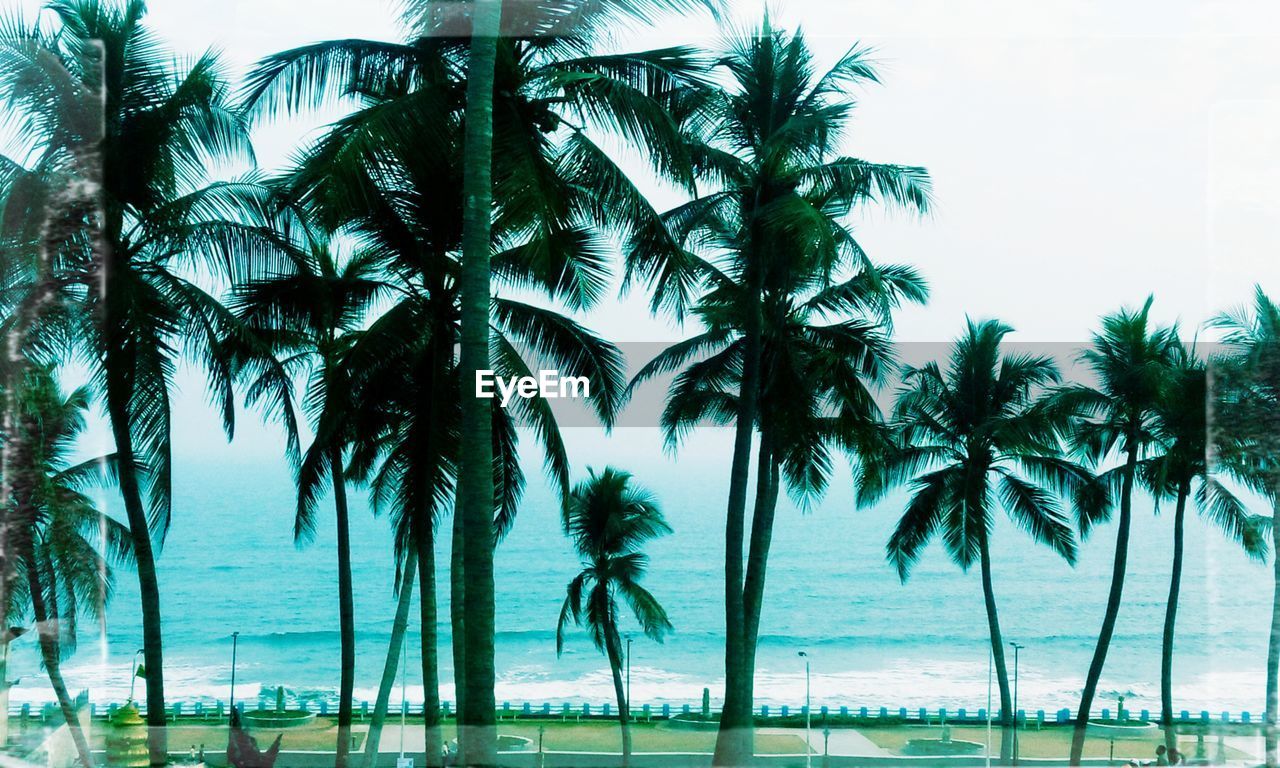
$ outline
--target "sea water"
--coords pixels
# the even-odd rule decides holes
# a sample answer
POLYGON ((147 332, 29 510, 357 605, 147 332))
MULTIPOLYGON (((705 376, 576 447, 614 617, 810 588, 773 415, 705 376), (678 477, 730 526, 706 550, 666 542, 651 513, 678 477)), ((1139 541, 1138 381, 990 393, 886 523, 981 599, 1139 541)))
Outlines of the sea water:
MULTIPOLYGON (((757 703, 799 707, 805 694, 803 650, 811 662, 814 706, 977 709, 987 703, 989 645, 979 575, 956 568, 936 543, 926 551, 904 585, 886 562, 883 549, 907 496, 899 492, 871 510, 856 509, 848 468, 836 471, 826 497, 810 503, 783 498, 777 515, 757 664, 757 703)), ((339 650, 337 577, 331 500, 320 503, 317 540, 301 548, 293 542, 294 493, 288 466, 274 454, 241 439, 231 446, 180 451, 175 462, 173 523, 158 563, 163 608, 166 692, 170 702, 225 700, 230 692, 233 632, 238 632, 236 700, 274 702, 277 685, 294 701, 332 700, 337 690, 339 650)), ((675 534, 651 543, 647 586, 666 608, 675 629, 660 646, 632 627, 631 684, 635 704, 699 703, 705 686, 717 704, 723 685, 723 532, 731 435, 726 429, 697 432, 677 453, 665 452, 656 429, 621 429, 608 439, 594 430, 567 430, 575 478, 611 462, 627 469, 658 496, 675 534)), ((526 435, 523 451, 529 483, 517 522, 496 553, 498 702, 603 703, 614 698, 607 663, 584 633, 572 633, 558 658, 554 633, 566 586, 579 566, 560 528, 559 507, 541 473, 539 454, 526 435)), ((1083 544, 1074 569, 1001 516, 993 534, 994 583, 1005 640, 1024 645, 1019 657, 1019 707, 1031 711, 1075 707, 1103 613, 1114 550, 1115 523, 1099 526, 1083 544)), ((1252 561, 1192 511, 1187 515, 1187 546, 1175 659, 1175 707, 1192 711, 1261 711, 1272 584, 1269 567, 1252 561)), ((1161 634, 1171 565, 1172 505, 1141 496, 1135 500, 1132 542, 1122 610, 1099 690, 1098 709, 1126 695, 1126 709, 1158 711, 1161 634)), ((356 698, 372 702, 382 670, 395 606, 389 521, 373 516, 362 489, 350 488, 357 635, 356 698)), ((100 702, 122 701, 129 693, 134 654, 142 645, 135 575, 121 567, 102 634, 85 619, 77 652, 64 664, 68 683, 100 702)), ((441 695, 446 702, 454 697, 448 623, 448 516, 437 552, 441 695)), ((30 635, 13 644, 9 676, 22 678, 12 695, 15 702, 51 699, 30 635)), ((408 699, 422 701, 416 598, 408 638, 408 699)))

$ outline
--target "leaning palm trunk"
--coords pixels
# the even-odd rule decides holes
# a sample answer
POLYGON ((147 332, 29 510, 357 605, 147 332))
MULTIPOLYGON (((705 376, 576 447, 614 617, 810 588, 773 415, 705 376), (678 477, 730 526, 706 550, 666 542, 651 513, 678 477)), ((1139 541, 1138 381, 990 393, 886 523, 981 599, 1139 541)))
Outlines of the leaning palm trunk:
MULTIPOLYGON (((460 713, 459 742, 464 765, 483 767, 494 765, 496 758, 494 636, 495 616, 493 560, 495 542, 492 413, 487 401, 463 393, 457 494, 464 525, 463 564, 466 576, 465 606, 465 664, 462 679, 464 709, 460 713)), ((472 11, 472 32, 468 65, 463 178, 463 221, 462 262, 459 275, 461 380, 465 389, 475 380, 476 372, 489 368, 490 264, 492 200, 493 90, 502 0, 474 0, 472 11)))
POLYGON ((27 570, 33 614, 36 625, 43 662, 80 760, 84 768, 90 768, 94 765, 88 743, 79 721, 78 713, 61 674, 58 629, 50 620, 44 596, 44 588, 39 577, 37 563, 31 562, 27 570))
MULTIPOLYGON (((162 628, 158 580, 148 518, 143 504, 127 406, 119 393, 113 393, 108 383, 108 407, 118 460, 118 483, 124 503, 139 586, 142 617, 149 755, 151 766, 164 766, 168 763, 163 671, 162 628)), ((108 372, 114 368, 108 360, 108 372)))
POLYGON ((750 703, 754 701, 754 671, 767 564, 779 491, 779 465, 772 449, 772 443, 767 436, 762 434, 757 465, 757 490, 751 530, 744 587, 744 645, 745 667, 749 672, 744 682, 745 700, 750 703))
POLYGON ((1107 605, 1101 630, 1086 678, 1081 700, 1074 725, 1070 757, 1070 764, 1077 767, 1081 763, 1089 718, 1100 677, 1102 672, 1120 608, 1127 565, 1127 553, 1130 534, 1132 494, 1137 462, 1137 450, 1136 443, 1131 434, 1124 473, 1112 579, 1107 605))
POLYGON ((393 623, 390 641, 365 747, 365 768, 376 768, 382 732, 388 711, 391 692, 400 662, 400 656, 407 625, 417 564, 417 553, 411 547, 406 556, 402 573, 396 611, 393 623))
POLYGON ((464 541, 464 529, 460 509, 455 507, 452 523, 450 565, 450 624, 452 639, 451 648, 454 668, 455 696, 455 720, 460 722, 465 700, 464 681, 466 656, 465 611, 465 599, 466 583, 463 559, 464 541))
POLYGON ((621 643, 616 627, 610 627, 606 632, 606 649, 615 691, 615 695, 618 707, 622 749, 622 768, 628 768, 631 762, 632 746, 632 738, 630 726, 630 710, 622 675, 621 643))
POLYGON ((732 459, 726 520, 725 589, 726 640, 725 649, 725 693, 713 763, 717 766, 742 766, 750 763, 754 755, 751 686, 752 671, 746 651, 746 628, 744 594, 745 577, 743 563, 745 532, 745 515, 751 453, 757 413, 757 396, 761 350, 761 322, 759 303, 749 312, 744 330, 744 357, 735 430, 735 441, 732 459))
MULTIPOLYGON (((439 689, 436 588, 434 531, 427 530, 420 538, 418 545, 418 563, 420 594, 420 643, 424 698, 423 716, 424 722, 425 765, 429 767, 441 765, 442 757, 441 711, 439 689)), ((429 518, 425 523, 429 530, 432 522, 429 518)))
POLYGON ((336 768, 344 768, 348 765, 351 742, 352 703, 354 683, 355 649, 354 614, 348 510, 341 452, 334 450, 330 458, 337 526, 338 572, 340 635, 340 693, 335 764, 336 768))
POLYGON ((1280 676, 1280 524, 1280 496, 1278 487, 1272 491, 1273 505, 1273 514, 1272 518, 1274 586, 1272 615, 1269 639, 1266 676, 1265 759, 1267 768, 1275 768, 1279 763, 1277 753, 1277 713, 1280 708, 1280 685, 1277 680, 1280 676))
POLYGON ((1000 760, 1003 765, 1012 762, 1017 714, 1013 710, 1007 666, 1004 651, 1004 646, 993 589, 990 552, 988 540, 984 536, 980 541, 980 564, 985 607, 989 628, 989 634, 994 665, 999 688, 1001 737, 1000 760))
POLYGON ((1176 748, 1177 739, 1173 724, 1172 676, 1173 649, 1183 563, 1185 510, 1190 490, 1186 482, 1179 485, 1175 511, 1172 568, 1162 642, 1161 694, 1162 708, 1161 723, 1163 728, 1166 747, 1171 750, 1176 748))

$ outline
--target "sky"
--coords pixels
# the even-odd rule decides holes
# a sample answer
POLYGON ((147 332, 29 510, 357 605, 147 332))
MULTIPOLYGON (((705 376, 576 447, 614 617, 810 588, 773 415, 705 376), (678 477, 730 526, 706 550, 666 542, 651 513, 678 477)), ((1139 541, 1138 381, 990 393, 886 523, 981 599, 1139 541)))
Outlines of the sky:
MULTIPOLYGON (((903 310, 895 326, 899 341, 940 341, 954 338, 966 317, 998 317, 1017 329, 1014 339, 1028 342, 1083 341, 1102 314, 1156 295, 1155 316, 1162 321, 1180 321, 1189 333, 1217 311, 1246 302, 1255 283, 1280 296, 1280 200, 1274 192, 1280 156, 1280 60, 1275 55, 1280 8, 1266 2, 1019 2, 786 0, 768 5, 777 25, 803 28, 820 60, 830 63, 856 42, 874 47, 884 84, 858 90, 859 105, 845 151, 864 159, 926 166, 933 177, 937 205, 926 218, 873 210, 860 218, 858 236, 873 258, 886 263, 910 263, 924 273, 933 291, 928 306, 903 310)), ((150 25, 179 52, 193 55, 212 45, 221 50, 236 73, 267 53, 314 41, 341 37, 400 38, 396 6, 380 0, 150 0, 150 25)), ((642 295, 604 304, 583 319, 593 328, 618 341, 659 341, 679 338, 680 329, 648 315, 642 295)), ((638 49, 680 43, 717 47, 722 37, 709 17, 667 18, 650 28, 617 30, 616 49, 638 49)), ((333 114, 260 125, 254 138, 262 165, 282 164, 296 145, 333 114)), ((195 379, 189 376, 175 407, 180 421, 214 425, 195 379)), ((741 23, 758 23, 765 6, 756 0, 730 0, 730 15, 741 23)), ((40 3, 19 0, 29 18, 40 3)))

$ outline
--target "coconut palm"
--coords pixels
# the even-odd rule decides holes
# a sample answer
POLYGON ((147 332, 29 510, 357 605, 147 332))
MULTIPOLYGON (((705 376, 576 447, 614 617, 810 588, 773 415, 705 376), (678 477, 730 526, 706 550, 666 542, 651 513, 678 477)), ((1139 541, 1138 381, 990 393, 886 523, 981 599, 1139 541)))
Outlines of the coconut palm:
POLYGON ((1161 682, 1162 722, 1167 748, 1176 748, 1176 735, 1173 728, 1172 675, 1174 641, 1183 561, 1185 517, 1188 503, 1192 502, 1208 521, 1241 546, 1250 557, 1264 561, 1269 550, 1265 530, 1267 519, 1248 512, 1245 504, 1220 478, 1210 474, 1207 459, 1208 376, 1205 363, 1196 357, 1193 350, 1178 344, 1168 383, 1154 410, 1153 431, 1159 443, 1158 453, 1141 463, 1139 470, 1145 484, 1157 499, 1172 498, 1174 504, 1172 570, 1163 629, 1161 682))
POLYGON ((100 459, 74 464, 69 460, 86 425, 89 398, 87 390, 80 389, 63 398, 50 368, 38 365, 29 368, 14 393, 17 412, 14 431, 4 436, 6 447, 14 452, 14 463, 4 478, 14 529, 10 534, 10 554, 29 613, 35 624, 43 664, 82 765, 93 766, 90 748, 61 670, 61 659, 75 651, 79 615, 101 619, 114 577, 108 560, 128 560, 130 540, 126 527, 98 511, 85 488, 116 469, 113 459, 100 459))
MULTIPOLYGON (((1084 414, 1071 437, 1078 453, 1098 463, 1118 452, 1122 462, 1099 476, 1118 500, 1119 513, 1111 583, 1102 625, 1087 674, 1074 727, 1070 758, 1072 766, 1080 763, 1090 713, 1120 609, 1127 566, 1134 487, 1139 478, 1139 463, 1156 441, 1154 417, 1177 358, 1179 343, 1176 327, 1152 327, 1150 316, 1152 301, 1150 297, 1138 311, 1125 309, 1103 318, 1102 327, 1080 358, 1096 380, 1095 386, 1074 385, 1060 390, 1057 399, 1084 414)), ((1100 505, 1080 517, 1081 534, 1086 536, 1092 527, 1110 516, 1112 505, 1100 505)))
POLYGON ((95 169, 100 213, 82 222, 94 249, 78 249, 64 279, 81 287, 84 309, 79 341, 91 366, 95 392, 102 394, 120 462, 119 484, 134 546, 141 595, 151 762, 166 763, 162 628, 155 551, 168 527, 171 500, 169 386, 179 354, 184 350, 205 364, 228 430, 234 414, 229 388, 232 372, 214 342, 226 314, 183 270, 195 266, 214 273, 241 275, 270 260, 275 250, 256 215, 262 211, 263 191, 252 184, 208 184, 206 168, 251 160, 246 125, 226 104, 227 91, 218 58, 212 51, 183 66, 145 28, 143 0, 74 0, 48 4, 50 25, 6 24, 1 41, 0 94, 43 152, 80 158, 95 169), (96 98, 101 109, 85 120, 86 92, 96 98))
POLYGON ((1269 502, 1272 508, 1271 525, 1275 588, 1269 638, 1266 683, 1265 761, 1268 768, 1280 764, 1277 752, 1277 712, 1280 708, 1280 536, 1280 449, 1280 308, 1257 286, 1252 306, 1216 317, 1211 325, 1224 331, 1223 342, 1227 352, 1213 360, 1212 418, 1209 425, 1213 454, 1217 460, 1209 471, 1227 473, 1269 502))
POLYGON ((623 766, 629 765, 632 750, 629 703, 622 676, 623 655, 619 625, 621 618, 619 599, 625 602, 646 635, 660 642, 672 626, 666 613, 655 597, 640 584, 649 562, 643 548, 651 539, 671 533, 654 496, 631 482, 631 474, 609 467, 598 474, 591 470, 589 478, 575 486, 563 509, 563 528, 578 555, 583 570, 569 582, 556 629, 557 655, 563 651, 565 631, 568 625, 585 626, 596 648, 608 657, 619 713, 623 766))
POLYGON ((361 250, 345 260, 323 241, 311 238, 295 252, 292 271, 252 280, 235 287, 229 301, 240 322, 269 339, 270 346, 282 359, 283 368, 307 377, 303 406, 310 416, 314 439, 296 461, 297 501, 294 530, 295 541, 302 545, 312 539, 318 527, 318 505, 327 491, 333 494, 337 542, 340 642, 340 680, 336 766, 346 766, 350 750, 355 658, 355 629, 345 457, 356 436, 353 431, 353 373, 346 361, 356 331, 364 322, 370 308, 386 290, 375 254, 361 250))
MULTIPOLYGON (((603 260, 589 223, 611 224, 628 213, 624 207, 602 204, 580 169, 626 177, 585 133, 583 125, 598 125, 638 142, 648 156, 670 168, 681 142, 661 106, 692 69, 684 49, 604 56, 591 55, 589 40, 576 34, 584 24, 630 7, 628 2, 586 8, 587 13, 557 15, 573 3, 539 5, 547 15, 509 14, 499 46, 497 104, 493 110, 495 154, 493 178, 498 204, 494 230, 501 248, 492 266, 502 275, 513 258, 540 282, 548 284, 574 308, 589 306, 603 293, 603 260)), ((460 77, 468 52, 455 36, 428 36, 403 44, 338 40, 269 57, 251 78, 247 100, 263 109, 321 103, 339 93, 364 98, 363 108, 339 128, 344 140, 330 143, 335 163, 349 157, 382 157, 388 146, 421 150, 424 144, 438 147, 445 157, 462 157, 464 143, 452 137, 467 105, 460 77)), ((492 642, 466 642, 464 584, 483 583, 464 574, 461 515, 455 515, 451 590, 453 594, 455 667, 461 675, 469 666, 464 656, 468 648, 485 649, 492 642)), ((454 22, 435 14, 448 8, 429 5, 428 27, 454 22)), ((327 183, 314 189, 345 194, 361 186, 327 183)), ((472 711, 465 698, 469 685, 458 685, 459 711, 472 711)), ((482 704, 473 711, 482 718, 493 708, 482 704)), ((462 216, 456 214, 445 234, 451 233, 462 216)), ((440 210, 462 211, 450 203, 440 210)), ((450 238, 431 233, 441 243, 450 238)))
POLYGON ((1071 564, 1076 560, 1076 541, 1059 493, 1084 505, 1097 490, 1089 470, 1065 458, 1061 438, 1072 425, 1072 415, 1036 398, 1060 381, 1056 363, 1046 356, 1014 353, 1002 349, 1002 341, 1013 329, 997 321, 969 322, 964 335, 954 345, 945 371, 936 361, 904 370, 904 385, 897 398, 891 426, 896 439, 884 454, 864 463, 859 499, 861 505, 876 504, 892 489, 908 483, 913 493, 886 547, 888 559, 904 582, 930 540, 940 537, 949 558, 963 570, 979 565, 993 660, 999 689, 1002 763, 1012 758, 1014 712, 992 577, 991 539, 1000 509, 1036 542, 1049 547, 1071 564))
MULTIPOLYGON (((768 312, 785 319, 792 308, 789 293, 831 288, 821 302, 839 305, 842 279, 872 280, 873 269, 845 217, 855 207, 875 200, 923 211, 929 206, 929 183, 924 169, 871 163, 837 154, 837 147, 853 107, 847 87, 877 79, 865 49, 854 48, 827 73, 815 76, 811 54, 803 37, 775 30, 767 19, 760 30, 734 38, 721 61, 730 82, 727 91, 685 101, 673 113, 691 137, 687 151, 710 191, 659 216, 625 180, 600 174, 588 185, 606 198, 629 198, 633 212, 624 242, 628 281, 646 282, 652 290, 652 306, 682 315, 705 294, 713 297, 707 310, 730 315, 740 342, 731 353, 739 395, 726 401, 722 390, 703 405, 705 414, 729 415, 735 426, 726 520, 726 688, 715 760, 717 765, 744 765, 752 756, 752 690, 755 627, 758 623, 771 520, 752 528, 752 547, 745 563, 747 489, 753 439, 761 411, 768 312)), ((679 354, 691 356, 722 340, 698 337, 679 354)))

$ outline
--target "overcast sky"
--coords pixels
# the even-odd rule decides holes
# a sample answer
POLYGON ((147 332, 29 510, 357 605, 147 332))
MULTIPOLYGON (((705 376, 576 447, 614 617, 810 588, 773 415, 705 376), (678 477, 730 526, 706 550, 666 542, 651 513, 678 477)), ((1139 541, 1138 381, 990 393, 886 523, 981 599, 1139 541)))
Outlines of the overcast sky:
MULTIPOLYGON (((965 316, 998 317, 1015 326, 1024 341, 1077 341, 1085 339, 1101 314, 1155 293, 1157 317, 1194 326, 1221 309, 1247 300, 1255 281, 1280 296, 1280 201, 1275 192, 1280 162, 1280 13, 1272 2, 1017 2, 787 0, 769 4, 779 25, 803 27, 820 58, 830 63, 856 41, 875 47, 885 84, 859 92, 860 105, 846 151, 864 159, 924 165, 933 175, 938 206, 930 218, 872 214, 860 226, 859 238, 877 261, 914 263, 929 279, 934 295, 928 307, 904 311, 897 327, 900 340, 940 340, 954 338, 965 316)), ((194 53, 213 45, 240 71, 266 53, 309 42, 338 37, 400 38, 394 4, 377 0, 150 0, 150 24, 179 51, 194 53)), ((586 321, 617 340, 662 340, 679 334, 665 322, 649 319, 640 300, 602 305, 586 321)), ((717 47, 720 38, 709 18, 667 19, 653 29, 619 32, 618 49, 689 43, 717 47)), ((263 127, 255 137, 263 165, 279 164, 311 125, 292 121, 263 127)), ((755 0, 731 3, 739 20, 759 19, 764 6, 755 0)), ((199 400, 193 391, 180 406, 180 412, 199 400)), ((29 15, 40 3, 21 0, 29 15)))

